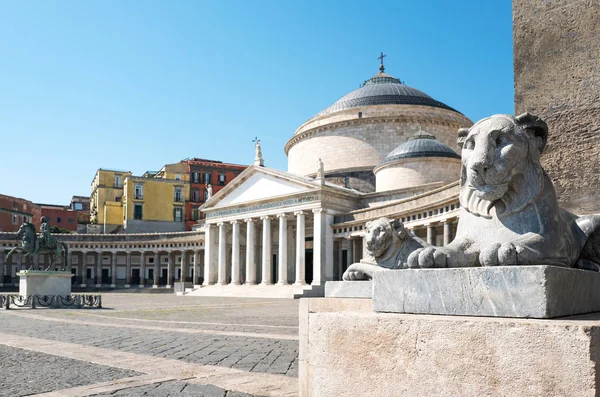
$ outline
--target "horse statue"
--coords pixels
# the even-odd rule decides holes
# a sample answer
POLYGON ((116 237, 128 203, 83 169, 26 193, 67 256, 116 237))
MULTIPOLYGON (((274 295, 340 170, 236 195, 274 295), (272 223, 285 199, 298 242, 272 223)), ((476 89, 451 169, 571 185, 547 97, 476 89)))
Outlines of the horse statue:
MULTIPOLYGON (((68 248, 66 244, 56 240, 54 248, 49 248, 44 244, 40 244, 39 248, 36 253, 36 242, 38 238, 33 224, 26 222, 24 222, 19 229, 16 235, 17 239, 22 237, 22 246, 13 248, 6 256, 6 261, 8 261, 13 253, 24 253, 26 262, 29 255, 32 259, 34 255, 45 254, 50 254, 50 264, 44 271, 48 271, 55 263, 57 257, 62 259, 62 266, 61 271, 65 271, 67 268, 67 260, 68 248)), ((31 264, 28 270, 33 270, 33 260, 31 260, 31 264)))

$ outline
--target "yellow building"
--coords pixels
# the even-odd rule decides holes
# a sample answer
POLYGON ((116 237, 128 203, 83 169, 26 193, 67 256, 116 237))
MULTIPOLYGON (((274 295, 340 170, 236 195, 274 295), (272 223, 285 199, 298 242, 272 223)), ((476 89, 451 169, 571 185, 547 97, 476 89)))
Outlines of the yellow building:
POLYGON ((183 173, 179 173, 177 169, 171 170, 166 165, 153 177, 142 177, 128 176, 125 180, 123 202, 123 230, 128 233, 149 232, 164 232, 185 231, 185 201, 189 194, 189 176, 183 173))
POLYGON ((91 187, 90 220, 93 224, 97 224, 100 232, 107 233, 114 230, 123 223, 123 206, 124 180, 133 174, 129 171, 125 171, 102 169, 98 169, 92 182, 91 187))

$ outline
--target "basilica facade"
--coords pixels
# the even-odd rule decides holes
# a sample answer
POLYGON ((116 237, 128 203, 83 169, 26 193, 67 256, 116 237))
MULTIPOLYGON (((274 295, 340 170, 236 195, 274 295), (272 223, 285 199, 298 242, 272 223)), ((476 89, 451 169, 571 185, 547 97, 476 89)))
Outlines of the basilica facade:
POLYGON ((293 297, 322 295, 325 281, 340 279, 348 265, 361 259, 364 251, 363 238, 366 223, 383 216, 401 220, 410 231, 435 245, 444 245, 452 240, 458 216, 458 182, 461 166, 456 139, 458 129, 472 125, 471 121, 460 112, 387 74, 381 64, 379 73, 364 82, 360 88, 347 94, 300 126, 283 148, 288 156, 288 172, 263 167, 261 158, 200 208, 207 218, 197 228, 205 232, 204 286, 190 293, 194 295, 224 295, 293 297))

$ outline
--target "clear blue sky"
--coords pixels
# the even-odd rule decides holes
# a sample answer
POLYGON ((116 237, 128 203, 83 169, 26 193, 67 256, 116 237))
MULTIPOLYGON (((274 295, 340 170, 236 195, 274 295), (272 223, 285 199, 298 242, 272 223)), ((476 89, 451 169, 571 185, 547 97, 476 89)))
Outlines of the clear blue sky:
POLYGON ((513 113, 512 21, 510 1, 330 1, 151 1, 147 0, 59 1, 0 1, 0 193, 45 203, 68 204, 72 195, 89 195, 92 178, 99 167, 129 170, 137 175, 192 156, 245 164, 253 162, 253 137, 261 138, 266 166, 287 170, 287 159, 282 148, 298 126, 379 71, 377 55, 383 50, 387 72, 464 113, 474 121, 493 113, 513 113))

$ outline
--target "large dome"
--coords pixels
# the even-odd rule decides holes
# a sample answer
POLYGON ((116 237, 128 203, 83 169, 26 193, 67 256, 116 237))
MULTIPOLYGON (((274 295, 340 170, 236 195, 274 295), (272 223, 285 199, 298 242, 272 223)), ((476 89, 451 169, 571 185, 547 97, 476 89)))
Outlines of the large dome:
POLYGON ((317 114, 315 117, 317 117, 351 108, 375 105, 419 105, 440 108, 453 111, 459 113, 454 109, 441 102, 437 101, 421 91, 403 84, 400 80, 389 75, 383 72, 380 72, 367 81, 359 88, 347 94, 338 100, 332 105, 317 114))

